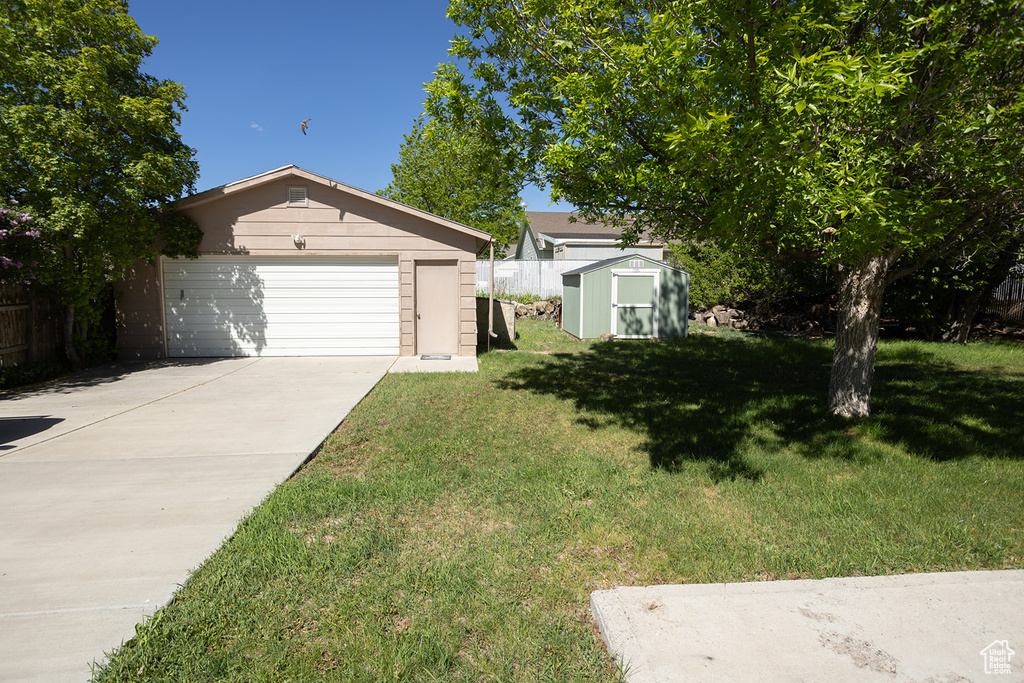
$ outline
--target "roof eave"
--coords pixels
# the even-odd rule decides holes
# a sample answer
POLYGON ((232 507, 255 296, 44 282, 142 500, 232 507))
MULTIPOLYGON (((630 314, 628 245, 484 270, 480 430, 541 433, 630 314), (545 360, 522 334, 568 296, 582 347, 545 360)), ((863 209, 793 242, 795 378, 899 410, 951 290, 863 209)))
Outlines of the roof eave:
POLYGON ((689 271, 649 257, 641 254, 624 254, 619 256, 613 257, 592 263, 586 266, 563 273, 563 277, 569 275, 580 275, 625 261, 636 259, 641 259, 658 266, 685 273, 690 276, 689 271))
POLYGON ((240 180, 180 199, 174 203, 176 209, 193 208, 216 200, 228 195, 247 190, 288 177, 296 177, 344 192, 377 204, 391 208, 416 217, 422 218, 476 238, 480 248, 491 240, 490 233, 436 215, 396 201, 306 170, 292 164, 240 180))

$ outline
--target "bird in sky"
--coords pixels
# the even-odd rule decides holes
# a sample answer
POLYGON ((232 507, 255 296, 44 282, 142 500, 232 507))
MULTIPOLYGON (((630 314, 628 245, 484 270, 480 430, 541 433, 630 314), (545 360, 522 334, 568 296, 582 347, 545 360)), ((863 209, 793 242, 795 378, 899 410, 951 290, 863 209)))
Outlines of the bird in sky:
POLYGON ((301 122, 300 127, 301 130, 304 135, 308 134, 306 132, 309 128, 307 124, 311 119, 312 118, 307 118, 301 122))

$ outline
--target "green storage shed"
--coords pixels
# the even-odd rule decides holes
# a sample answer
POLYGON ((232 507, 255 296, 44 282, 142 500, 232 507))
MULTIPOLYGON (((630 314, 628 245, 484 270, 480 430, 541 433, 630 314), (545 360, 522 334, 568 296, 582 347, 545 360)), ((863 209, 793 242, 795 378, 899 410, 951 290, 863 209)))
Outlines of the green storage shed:
POLYGON ((562 329, 579 339, 592 339, 611 334, 618 338, 662 338, 685 337, 688 331, 688 296, 690 277, 688 272, 641 255, 627 254, 563 273, 562 329))

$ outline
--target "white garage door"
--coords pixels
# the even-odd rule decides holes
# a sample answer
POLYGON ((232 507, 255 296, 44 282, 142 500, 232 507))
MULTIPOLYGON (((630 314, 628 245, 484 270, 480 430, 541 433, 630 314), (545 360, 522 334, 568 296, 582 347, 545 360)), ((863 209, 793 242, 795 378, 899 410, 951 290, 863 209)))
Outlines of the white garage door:
POLYGON ((173 357, 353 355, 397 355, 399 351, 399 279, 397 258, 237 257, 204 256, 196 260, 164 259, 163 266, 168 354, 173 357))

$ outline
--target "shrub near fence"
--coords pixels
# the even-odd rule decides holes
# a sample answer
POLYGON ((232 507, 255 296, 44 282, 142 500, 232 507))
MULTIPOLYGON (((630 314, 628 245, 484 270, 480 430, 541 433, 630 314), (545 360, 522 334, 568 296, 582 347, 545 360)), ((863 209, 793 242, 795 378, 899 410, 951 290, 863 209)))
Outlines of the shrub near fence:
POLYGON ((6 368, 17 364, 50 362, 60 357, 63 345, 62 336, 61 311, 54 301, 37 295, 28 288, 20 285, 0 285, 0 368, 6 368))
POLYGON ((987 307, 987 312, 998 315, 1002 320, 1024 322, 1024 266, 1019 265, 1014 267, 1007 279, 995 289, 987 307))
MULTIPOLYGON (((577 269, 594 263, 594 258, 584 260, 503 260, 494 262, 494 292, 506 295, 528 294, 547 299, 562 296, 562 273, 577 269)), ((488 291, 490 279, 490 261, 485 259, 476 261, 476 288, 479 293, 488 291)))

